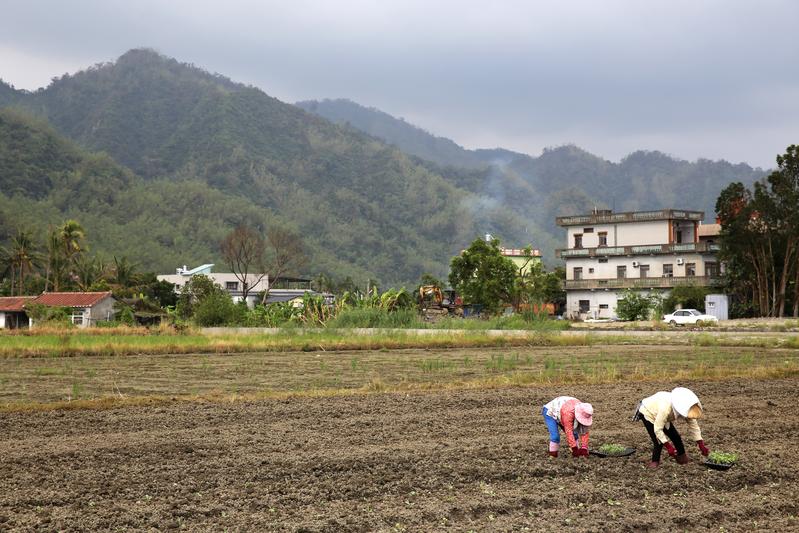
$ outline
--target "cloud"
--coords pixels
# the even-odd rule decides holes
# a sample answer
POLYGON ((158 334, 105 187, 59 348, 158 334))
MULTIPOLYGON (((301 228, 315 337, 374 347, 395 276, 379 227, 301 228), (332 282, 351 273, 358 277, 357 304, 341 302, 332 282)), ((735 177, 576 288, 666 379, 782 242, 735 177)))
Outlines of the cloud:
POLYGON ((618 0, 555 2, 392 1, 284 2, 240 1, 98 1, 68 2, 32 1, 9 7, 0 23, 0 77, 24 88, 36 88, 54 75, 114 58, 133 47, 150 46, 163 53, 256 86, 285 101, 342 96, 381 109, 468 146, 503 146, 532 153, 561 142, 574 142, 607 157, 618 158, 638 148, 657 148, 691 160, 701 156, 771 166, 775 154, 799 137, 799 69, 791 68, 799 51, 795 21, 799 19, 799 4, 788 0, 635 2, 618 0))

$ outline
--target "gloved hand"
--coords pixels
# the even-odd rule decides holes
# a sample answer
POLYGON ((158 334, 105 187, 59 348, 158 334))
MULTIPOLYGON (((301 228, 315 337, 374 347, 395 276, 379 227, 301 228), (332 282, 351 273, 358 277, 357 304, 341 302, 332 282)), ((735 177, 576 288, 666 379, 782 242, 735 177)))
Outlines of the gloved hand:
POLYGON ((581 456, 586 457, 586 458, 589 457, 589 452, 588 448, 580 448, 581 456))
POLYGON ((674 457, 676 457, 677 453, 675 448, 671 442, 665 442, 664 446, 669 456, 674 457))
POLYGON ((706 446, 703 440, 699 440, 698 442, 697 440, 697 445, 701 452, 703 456, 708 456, 710 452, 709 448, 706 446))
POLYGON ((571 448, 572 456, 575 457, 579 457, 583 454, 582 453, 581 449, 575 446, 571 448))

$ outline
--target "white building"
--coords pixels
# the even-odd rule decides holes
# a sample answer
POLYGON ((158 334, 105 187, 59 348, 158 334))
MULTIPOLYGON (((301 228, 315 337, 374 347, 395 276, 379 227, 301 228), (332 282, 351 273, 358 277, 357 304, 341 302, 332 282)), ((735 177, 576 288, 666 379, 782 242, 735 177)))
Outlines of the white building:
POLYGON ((557 225, 567 228, 567 248, 555 251, 557 255, 565 260, 567 301, 566 316, 573 318, 609 318, 615 316, 616 303, 625 289, 635 289, 648 294, 655 290, 665 296, 672 287, 690 284, 704 287, 720 274, 720 269, 716 254, 718 247, 713 241, 719 230, 718 224, 702 226, 704 212, 666 209, 657 211, 614 213, 609 210, 597 210, 591 214, 556 218, 557 225))
MULTIPOLYGON (((179 293, 193 275, 205 275, 228 292, 235 303, 243 300, 243 289, 241 280, 233 273, 213 273, 214 264, 204 264, 190 270, 185 266, 177 268, 175 274, 156 276, 159 281, 163 280, 175 284, 175 292, 179 293)), ((309 279, 301 278, 288 278, 280 277, 273 285, 268 303, 275 301, 289 301, 288 295, 294 298, 311 291, 309 279)), ((262 293, 269 287, 269 279, 267 274, 254 273, 247 275, 246 279, 249 289, 247 299, 247 304, 250 308, 261 302, 262 293)))

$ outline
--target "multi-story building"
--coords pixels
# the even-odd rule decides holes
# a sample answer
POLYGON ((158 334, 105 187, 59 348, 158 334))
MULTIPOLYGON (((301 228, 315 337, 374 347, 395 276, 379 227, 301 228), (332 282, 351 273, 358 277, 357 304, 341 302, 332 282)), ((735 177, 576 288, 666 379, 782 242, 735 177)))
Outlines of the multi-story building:
POLYGON ((720 266, 715 254, 719 247, 712 241, 718 233, 718 225, 701 225, 705 214, 700 211, 666 209, 655 211, 614 213, 610 210, 598 210, 586 215, 558 217, 555 222, 567 230, 567 248, 557 250, 556 255, 566 261, 565 288, 567 292, 566 316, 573 318, 609 318, 615 316, 616 303, 626 288, 649 293, 656 290, 665 296, 673 287, 689 284, 706 287, 720 274, 720 266))

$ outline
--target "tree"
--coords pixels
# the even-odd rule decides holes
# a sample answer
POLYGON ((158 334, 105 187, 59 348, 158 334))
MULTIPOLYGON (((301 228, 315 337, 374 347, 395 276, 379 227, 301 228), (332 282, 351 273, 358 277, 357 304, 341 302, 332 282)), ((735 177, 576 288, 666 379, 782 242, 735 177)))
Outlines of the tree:
POLYGON ((287 229, 279 227, 271 227, 266 234, 266 258, 265 262, 269 283, 263 294, 262 303, 266 302, 272 284, 276 282, 280 277, 292 272, 297 271, 306 264, 307 258, 303 241, 299 235, 287 229))
POLYGON ((252 288, 262 281, 267 274, 264 262, 265 256, 265 243, 263 238, 252 229, 246 226, 241 225, 225 237, 221 244, 222 256, 242 286, 243 299, 245 302, 252 288))
POLYGON ((201 274, 197 274, 192 276, 189 280, 183 287, 180 294, 177 299, 176 308, 177 315, 183 319, 187 319, 193 316, 196 309, 203 301, 216 295, 223 294, 229 298, 227 292, 218 285, 209 277, 201 274))
POLYGON ((467 303, 482 305, 490 313, 495 313, 499 311, 503 302, 510 302, 516 276, 516 268, 512 261, 501 254, 499 239, 493 239, 488 242, 478 237, 461 255, 452 258, 449 279, 450 283, 467 303))
POLYGON ((16 293, 22 295, 25 291, 25 282, 27 278, 39 261, 39 255, 36 250, 31 234, 20 230, 11 240, 10 246, 2 251, 6 265, 6 269, 10 276, 10 293, 12 296, 16 293))
POLYGON ((51 281, 55 291, 60 291, 63 283, 68 280, 76 259, 86 248, 84 244, 85 232, 80 223, 74 220, 67 220, 61 226, 50 231, 48 241, 48 254, 45 291, 48 289, 51 281))
POLYGON ((125 288, 134 286, 140 283, 141 279, 137 271, 137 264, 131 262, 124 256, 118 258, 114 255, 113 260, 113 264, 109 281, 121 288, 125 288))
POLYGON ((793 281, 793 306, 794 316, 799 315, 799 270, 797 266, 799 254, 799 145, 790 145, 785 154, 777 156, 778 169, 763 180, 755 183, 751 192, 740 183, 732 183, 722 191, 716 205, 716 210, 722 224, 720 239, 721 250, 720 257, 727 266, 725 277, 726 288, 739 299, 753 301, 755 312, 762 316, 783 317, 789 296, 788 289, 793 281))

